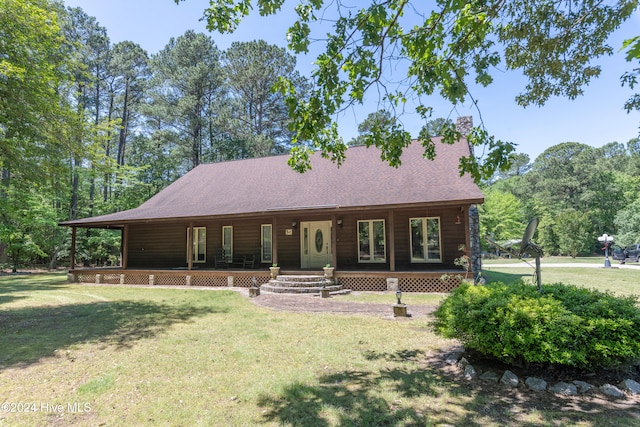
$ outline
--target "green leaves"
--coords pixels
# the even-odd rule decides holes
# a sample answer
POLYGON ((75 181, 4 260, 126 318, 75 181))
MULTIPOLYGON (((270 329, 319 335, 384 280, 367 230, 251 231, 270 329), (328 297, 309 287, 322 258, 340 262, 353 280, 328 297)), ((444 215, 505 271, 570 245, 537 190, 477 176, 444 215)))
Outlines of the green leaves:
POLYGON ((636 59, 640 59, 640 36, 639 36, 623 41, 623 49, 627 49, 626 60, 630 62, 636 59))
MULTIPOLYGON (((437 94, 455 106, 472 100, 470 81, 485 87, 493 82, 491 70, 503 63, 508 69, 521 70, 530 81, 515 101, 522 106, 543 104, 552 96, 564 96, 573 99, 582 93, 582 87, 601 72, 593 60, 613 51, 606 43, 608 37, 638 6, 637 0, 619 0, 613 3, 604 3, 598 0, 571 0, 560 3, 552 0, 460 1, 409 4, 409 0, 370 0, 358 9, 320 0, 300 0, 295 8, 298 19, 287 31, 289 47, 295 53, 308 52, 311 40, 318 44, 324 42, 324 49, 317 56, 313 76, 315 88, 305 104, 292 99, 288 101, 297 142, 311 145, 339 158, 339 151, 327 138, 342 111, 354 105, 363 104, 371 94, 378 97, 381 110, 404 109, 407 101, 437 94), (310 22, 318 20, 319 16, 333 27, 324 34, 314 36, 310 22)), ((470 138, 471 145, 483 148, 483 156, 461 159, 461 172, 469 172, 477 180, 489 177, 492 171, 502 169, 508 164, 505 160, 513 150, 513 144, 495 140, 482 129, 470 138)), ((251 7, 251 0, 217 0, 207 10, 209 29, 231 30, 251 7)), ((405 137, 398 128, 388 134, 392 138, 386 159, 397 164, 397 151, 405 137)), ((283 4, 282 0, 258 0, 260 14, 278 13, 283 4)), ((630 56, 637 57, 640 45, 637 38, 628 42, 630 56)), ((415 109, 423 118, 427 107, 419 100, 415 109)), ((630 100, 626 108, 636 108, 640 101, 630 100)), ((433 151, 426 142, 426 157, 432 157, 433 151)), ((637 77, 633 74, 626 83, 634 85, 637 77)))
POLYGON ((551 96, 565 96, 572 100, 582 94, 582 88, 593 78, 599 75, 600 67, 591 63, 602 55, 609 55, 614 51, 607 44, 607 38, 638 6, 636 0, 621 0, 611 4, 605 4, 596 0, 572 0, 560 5, 552 1, 520 0, 507 2, 502 13, 507 21, 498 28, 499 41, 505 45, 504 59, 508 69, 521 69, 529 80, 524 92, 517 97, 517 103, 523 106, 532 105, 543 105, 551 96))
MULTIPOLYGON (((204 12, 204 17, 210 30, 216 30, 222 33, 230 33, 234 32, 238 25, 249 13, 251 9, 251 0, 243 0, 239 1, 231 0, 217 0, 215 1, 210 1, 210 5, 204 12)), ((186 0, 175 0, 176 4, 186 0)))
POLYGON ((400 123, 393 119, 388 115, 377 120, 372 120, 366 131, 361 136, 361 142, 368 147, 375 146, 381 150, 381 160, 386 162, 393 167, 398 167, 402 164, 400 157, 403 151, 411 142, 411 137, 409 133, 404 130, 400 123))
POLYGON ((49 196, 41 185, 30 186, 24 182, 3 182, 0 194, 0 241, 6 245, 6 252, 14 270, 20 265, 27 264, 38 258, 53 254, 58 250, 62 243, 61 238, 66 232, 58 227, 55 207, 51 206, 49 196))
POLYGON ((620 366, 633 360, 640 356, 640 310, 636 307, 637 299, 615 297, 606 293, 557 284, 544 286, 542 295, 534 287, 523 284, 507 285, 497 282, 482 286, 475 286, 464 283, 445 299, 435 313, 437 331, 446 337, 459 339, 466 347, 507 363, 516 362, 554 364, 584 368, 596 368, 620 366))
POLYGON ((526 222, 523 207, 520 201, 513 194, 496 190, 491 190, 485 193, 485 202, 479 206, 480 216, 481 236, 491 234, 494 241, 501 242, 507 241, 513 239, 521 239, 524 231, 526 222))
POLYGON ((556 232, 558 235, 559 248, 561 253, 569 255, 574 258, 579 255, 583 255, 591 253, 594 237, 591 228, 591 221, 588 213, 570 209, 559 213, 556 217, 556 232))
POLYGON ((308 53, 309 39, 310 29, 307 23, 298 21, 291 27, 289 29, 286 36, 288 41, 288 46, 293 52, 298 53, 308 53))
MULTIPOLYGON (((627 61, 632 62, 635 60, 640 64, 640 36, 624 41, 623 45, 623 49, 627 49, 626 57, 627 61)), ((633 90, 636 86, 640 77, 640 66, 636 66, 633 70, 624 74, 621 78, 622 86, 626 85, 633 90)), ((640 94, 634 94, 625 102, 624 107, 628 113, 634 110, 640 110, 640 94)))
POLYGON ((0 167, 5 170, 27 174, 32 178, 40 174, 39 168, 33 164, 29 167, 29 162, 47 159, 56 162, 55 155, 65 141, 61 136, 69 111, 59 90, 59 86, 73 66, 68 57, 58 15, 53 4, 45 0, 28 2, 13 0, 0 0, 0 94, 0 167))
POLYGON ((203 159, 203 140, 211 123, 207 121, 212 110, 220 108, 215 104, 223 91, 224 78, 221 72, 220 53, 210 36, 189 30, 184 34, 172 40, 151 61, 150 65, 154 75, 151 84, 153 89, 149 94, 152 101, 148 107, 149 116, 156 118, 163 126, 156 131, 164 130, 176 133, 174 140, 178 150, 183 152, 185 157, 190 160, 187 170, 198 165, 203 159))

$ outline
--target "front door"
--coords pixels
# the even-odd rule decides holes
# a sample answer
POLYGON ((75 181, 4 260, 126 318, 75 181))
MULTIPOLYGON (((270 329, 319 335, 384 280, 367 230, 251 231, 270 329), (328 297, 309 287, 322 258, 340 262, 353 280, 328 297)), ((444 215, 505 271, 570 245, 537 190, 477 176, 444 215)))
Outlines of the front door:
POLYGON ((331 221, 318 221, 314 222, 301 222, 301 268, 321 268, 330 263, 332 258, 331 247, 331 221))

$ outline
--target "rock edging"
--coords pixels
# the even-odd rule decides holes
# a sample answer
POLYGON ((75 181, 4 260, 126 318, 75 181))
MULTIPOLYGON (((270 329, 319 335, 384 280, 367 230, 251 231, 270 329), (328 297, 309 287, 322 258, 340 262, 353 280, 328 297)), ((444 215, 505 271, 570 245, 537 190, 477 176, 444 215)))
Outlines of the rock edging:
MULTIPOLYGON (((626 379, 617 385, 607 384, 597 387, 587 382, 580 380, 575 380, 570 383, 561 381, 557 383, 550 385, 544 379, 533 377, 528 377, 522 382, 527 389, 536 392, 546 392, 560 396, 576 396, 585 394, 595 390, 610 398, 617 399, 621 399, 627 397, 627 395, 640 395, 640 384, 634 380, 630 379, 626 379)), ((489 370, 481 372, 474 368, 464 356, 464 350, 448 354, 445 358, 445 362, 450 365, 458 367, 461 371, 465 379, 470 381, 477 380, 502 384, 506 387, 515 388, 521 384, 520 378, 515 374, 508 370, 500 373, 489 370)))

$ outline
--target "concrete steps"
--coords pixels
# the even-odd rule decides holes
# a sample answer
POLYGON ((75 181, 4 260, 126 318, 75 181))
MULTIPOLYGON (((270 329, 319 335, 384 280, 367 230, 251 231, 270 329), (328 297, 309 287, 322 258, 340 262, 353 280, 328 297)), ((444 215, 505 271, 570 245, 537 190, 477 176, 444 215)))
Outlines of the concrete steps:
POLYGON ((275 278, 260 286, 261 291, 276 293, 303 294, 321 294, 322 289, 329 290, 331 295, 336 295, 349 293, 349 290, 344 290, 341 285, 337 284, 334 279, 327 279, 320 275, 279 275, 275 278))

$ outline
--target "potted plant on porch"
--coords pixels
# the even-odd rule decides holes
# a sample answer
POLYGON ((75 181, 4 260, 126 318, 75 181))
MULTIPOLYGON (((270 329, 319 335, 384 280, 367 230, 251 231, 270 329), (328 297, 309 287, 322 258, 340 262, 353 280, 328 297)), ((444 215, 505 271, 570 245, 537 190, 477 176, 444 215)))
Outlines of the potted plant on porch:
POLYGON ((323 266, 324 273, 324 277, 328 279, 329 279, 333 278, 334 272, 334 267, 330 266, 332 265, 328 263, 324 268, 323 266))
POLYGON ((279 274, 280 268, 277 263, 273 263, 271 267, 269 267, 270 271, 270 275, 272 279, 276 279, 279 274))

